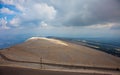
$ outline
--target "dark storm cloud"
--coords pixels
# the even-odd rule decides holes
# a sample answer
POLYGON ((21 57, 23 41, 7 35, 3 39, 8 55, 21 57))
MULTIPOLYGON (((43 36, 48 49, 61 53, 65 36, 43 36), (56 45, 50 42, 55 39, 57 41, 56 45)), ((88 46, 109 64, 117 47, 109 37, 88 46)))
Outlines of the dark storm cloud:
POLYGON ((113 23, 119 22, 120 18, 120 1, 118 0, 66 0, 64 1, 62 0, 59 1, 51 0, 54 1, 53 4, 54 7, 59 9, 57 9, 59 15, 56 15, 60 18, 56 18, 58 19, 54 21, 62 22, 61 23, 62 25, 73 26, 84 26, 98 24, 113 23))

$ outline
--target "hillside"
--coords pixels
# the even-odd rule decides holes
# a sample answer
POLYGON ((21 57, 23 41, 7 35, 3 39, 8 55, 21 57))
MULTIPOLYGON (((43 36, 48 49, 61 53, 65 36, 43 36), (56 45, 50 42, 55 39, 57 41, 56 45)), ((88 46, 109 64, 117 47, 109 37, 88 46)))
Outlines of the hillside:
POLYGON ((59 69, 61 70, 69 68, 69 69, 72 68, 72 69, 79 68, 76 70, 79 71, 78 69, 99 70, 101 71, 99 72, 107 72, 102 70, 114 71, 119 70, 120 66, 120 58, 116 57, 106 53, 90 48, 80 45, 75 44, 73 43, 62 41, 57 39, 36 37, 32 37, 24 42, 24 43, 16 45, 6 49, 0 51, 0 66, 13 66, 22 67, 31 68, 40 69, 38 68, 45 69, 59 69))

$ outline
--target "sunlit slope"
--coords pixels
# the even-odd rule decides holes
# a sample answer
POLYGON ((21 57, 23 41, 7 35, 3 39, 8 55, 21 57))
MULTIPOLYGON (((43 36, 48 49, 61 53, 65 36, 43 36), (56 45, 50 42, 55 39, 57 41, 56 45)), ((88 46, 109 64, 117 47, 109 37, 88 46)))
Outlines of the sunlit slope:
POLYGON ((42 58, 42 62, 59 63, 62 64, 81 65, 86 65, 93 66, 110 67, 120 67, 120 58, 116 57, 111 55, 94 49, 79 45, 63 41, 55 39, 49 38, 47 38, 33 37, 29 39, 23 43, 9 48, 1 51, 2 55, 3 54, 7 57, 14 60, 25 61, 36 62, 40 62, 40 61, 42 58))

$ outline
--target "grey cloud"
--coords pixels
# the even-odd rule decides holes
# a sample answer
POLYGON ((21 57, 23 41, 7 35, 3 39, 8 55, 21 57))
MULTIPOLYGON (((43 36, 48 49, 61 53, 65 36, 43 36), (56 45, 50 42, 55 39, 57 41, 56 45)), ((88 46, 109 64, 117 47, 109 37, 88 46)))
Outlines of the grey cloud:
POLYGON ((105 1, 97 0, 63 0, 65 1, 61 0, 58 1, 52 0, 51 4, 56 8, 58 8, 58 10, 57 10, 59 15, 56 16, 58 17, 55 21, 61 22, 62 25, 73 26, 85 26, 97 24, 100 24, 112 22, 119 22, 120 16, 120 2, 117 0, 103 0, 105 1))

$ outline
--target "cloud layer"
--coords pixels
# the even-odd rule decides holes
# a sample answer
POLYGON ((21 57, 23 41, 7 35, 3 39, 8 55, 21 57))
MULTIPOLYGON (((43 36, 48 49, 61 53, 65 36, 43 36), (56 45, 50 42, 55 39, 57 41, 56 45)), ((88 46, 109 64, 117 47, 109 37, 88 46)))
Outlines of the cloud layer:
POLYGON ((0 27, 3 29, 21 28, 30 30, 30 28, 38 29, 39 30, 43 30, 41 33, 43 32, 50 32, 51 29, 51 33, 55 31, 54 30, 58 29, 59 31, 58 33, 62 33, 64 32, 59 30, 65 29, 68 30, 70 30, 65 33, 67 34, 76 29, 77 31, 72 34, 76 34, 78 35, 83 33, 79 33, 82 31, 89 34, 90 33, 86 31, 88 30, 91 29, 91 33, 93 32, 92 30, 99 29, 99 32, 103 33, 101 29, 103 29, 103 31, 107 30, 108 32, 111 30, 117 30, 117 32, 120 28, 120 1, 118 0, 103 0, 105 1, 97 0, 1 0, 1 4, 4 5, 8 5, 11 7, 4 6, 1 8, 0 9, 0 13, 5 16, 0 17, 1 19, 1 23, 0 27), (45 29, 45 31, 44 31, 44 27, 45 29), (11 17, 12 15, 12 19, 11 17), (5 18, 6 16, 6 20, 5 18), (82 30, 83 29, 85 30, 82 30))

